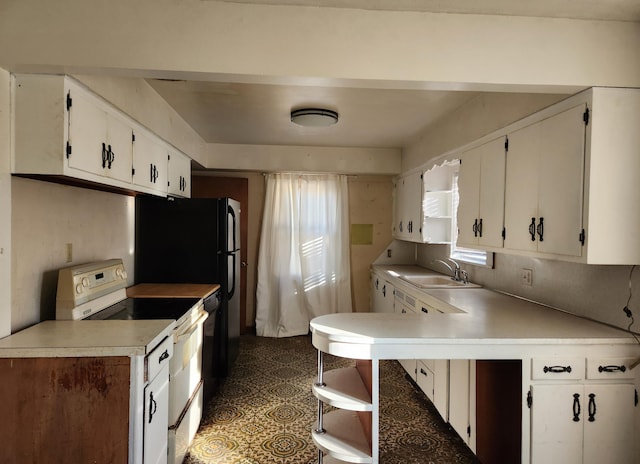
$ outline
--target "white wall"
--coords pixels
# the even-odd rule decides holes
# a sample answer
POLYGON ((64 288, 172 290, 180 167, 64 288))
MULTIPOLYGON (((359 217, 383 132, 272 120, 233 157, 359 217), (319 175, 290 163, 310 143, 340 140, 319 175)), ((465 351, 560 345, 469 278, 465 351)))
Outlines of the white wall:
POLYGON ((0 338, 10 334, 11 320, 11 193, 10 158, 10 84, 9 73, 0 68, 0 338))
POLYGON ((12 179, 12 272, 11 331, 13 332, 47 319, 55 319, 55 298, 57 282, 57 270, 64 267, 102 259, 123 258, 129 276, 128 283, 133 285, 134 217, 134 201, 132 197, 17 177, 12 179), (71 263, 66 262, 66 243, 72 243, 73 259, 71 263))

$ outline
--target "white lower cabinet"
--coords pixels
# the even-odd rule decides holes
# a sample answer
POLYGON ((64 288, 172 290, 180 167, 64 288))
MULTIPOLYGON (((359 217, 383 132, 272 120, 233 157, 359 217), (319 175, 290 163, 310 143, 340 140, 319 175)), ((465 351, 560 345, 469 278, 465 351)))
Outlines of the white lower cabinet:
POLYGON ((143 460, 144 464, 167 464, 167 447, 168 437, 167 430, 168 426, 169 394, 169 366, 167 363, 152 381, 145 387, 144 442, 143 460))
POLYGON ((449 423, 471 450, 475 451, 475 362, 467 360, 449 360, 449 423))
POLYGON ((373 272, 372 274, 371 305, 371 311, 381 313, 394 313, 394 286, 387 281, 377 273, 373 272))
POLYGON ((598 463, 617 464, 633 464, 635 457, 637 394, 633 374, 626 365, 632 361, 623 360, 587 363, 587 374, 585 379, 584 358, 575 362, 543 362, 538 364, 544 371, 536 370, 536 359, 533 365, 533 379, 528 400, 531 410, 531 460, 533 464, 575 463, 594 464, 598 463), (560 380, 536 383, 543 375, 548 379, 558 375, 560 380), (561 380, 565 377, 577 377, 582 380, 561 380), (593 371, 588 368, 595 365, 593 371))

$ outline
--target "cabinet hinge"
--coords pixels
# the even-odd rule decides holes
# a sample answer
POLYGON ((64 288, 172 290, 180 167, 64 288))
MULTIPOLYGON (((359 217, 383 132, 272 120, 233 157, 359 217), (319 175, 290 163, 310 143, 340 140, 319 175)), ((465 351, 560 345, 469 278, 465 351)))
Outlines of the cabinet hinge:
POLYGON ((470 438, 471 436, 471 427, 472 426, 468 425, 467 430, 467 434, 470 438))
POLYGON ((132 176, 136 175, 135 174, 135 168, 132 168, 131 172, 132 170, 132 176))
POLYGON ((72 106, 72 99, 69 91, 66 98, 66 108, 68 112, 72 106))
POLYGON ((528 393, 527 391, 527 400, 526 400, 528 408, 531 409, 532 405, 532 394, 530 390, 528 393))
POLYGON ((638 402, 638 392, 636 388, 635 393, 635 402, 634 406, 636 406, 637 408, 638 402))
POLYGON ((589 108, 586 108, 583 114, 583 121, 585 125, 588 125, 590 117, 590 113, 589 108))
POLYGON ((583 228, 579 235, 579 240, 582 246, 584 246, 585 240, 585 231, 583 228))
POLYGON ((421 181, 423 178, 423 174, 421 174, 420 177, 421 181))
POLYGON ((72 147, 68 140, 67 142, 66 147, 66 155, 67 159, 69 158, 72 152, 72 147))
POLYGON ((507 228, 503 227, 501 235, 502 235, 502 239, 505 240, 506 238, 506 229, 507 228))
POLYGON ((505 137, 505 141, 504 146, 505 151, 508 152, 509 148, 509 141, 508 137, 505 137))
POLYGON ((132 136, 131 138, 133 144, 136 140, 135 133, 132 132, 132 136))

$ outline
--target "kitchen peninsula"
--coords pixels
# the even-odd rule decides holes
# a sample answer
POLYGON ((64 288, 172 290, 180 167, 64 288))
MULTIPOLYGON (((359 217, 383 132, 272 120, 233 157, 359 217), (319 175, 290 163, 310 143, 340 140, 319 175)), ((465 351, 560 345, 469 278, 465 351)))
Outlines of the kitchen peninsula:
MULTIPOLYGON (((631 368, 640 358, 640 346, 630 333, 557 310, 482 288, 444 289, 421 289, 421 298, 436 310, 427 314, 369 313, 334 314, 318 317, 311 321, 313 344, 319 351, 319 375, 324 385, 313 385, 314 392, 320 401, 339 408, 320 417, 323 431, 313 431, 315 444, 329 456, 325 462, 354 455, 354 462, 379 463, 378 430, 385 417, 379 417, 379 361, 391 359, 513 360, 521 363, 521 463, 580 462, 636 463, 640 456, 635 430, 640 430, 637 396, 640 369, 631 368), (357 364, 350 372, 322 371, 322 353, 355 359, 357 364), (358 373, 354 381, 362 383, 368 395, 358 400, 351 394, 354 372, 358 373), (362 426, 345 426, 349 420, 362 426), (352 430, 358 430, 354 439, 352 430)), ((388 277, 399 283, 398 275, 388 277)))

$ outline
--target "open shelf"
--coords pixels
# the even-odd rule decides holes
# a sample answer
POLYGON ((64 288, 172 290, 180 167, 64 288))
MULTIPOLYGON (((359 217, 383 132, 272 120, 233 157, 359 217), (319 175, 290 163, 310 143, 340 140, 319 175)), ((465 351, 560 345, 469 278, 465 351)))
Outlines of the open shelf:
POLYGON ((360 375, 355 367, 351 367, 332 370, 325 372, 323 380, 325 384, 324 386, 313 385, 312 389, 315 396, 323 402, 337 408, 353 411, 372 411, 372 406, 371 397, 360 375))
POLYGON ((312 437, 315 444, 318 448, 330 456, 344 462, 369 464, 373 462, 371 450, 367 437, 364 432, 357 412, 339 409, 324 414, 324 420, 323 418, 325 433, 319 433, 314 429, 312 432, 312 437))

